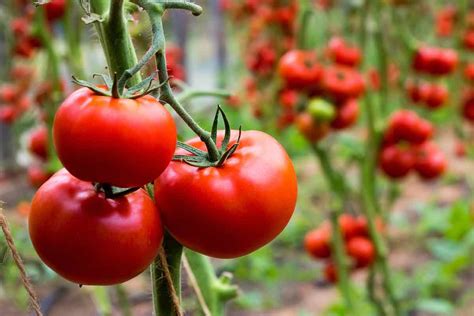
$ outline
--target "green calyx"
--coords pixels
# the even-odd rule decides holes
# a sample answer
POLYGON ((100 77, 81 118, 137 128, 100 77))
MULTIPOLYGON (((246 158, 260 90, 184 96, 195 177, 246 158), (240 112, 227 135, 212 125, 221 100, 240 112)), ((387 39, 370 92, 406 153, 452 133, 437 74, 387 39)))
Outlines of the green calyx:
POLYGON ((99 193, 104 193, 105 197, 108 199, 114 199, 122 197, 126 195, 134 192, 140 189, 140 187, 126 188, 127 189, 115 187, 108 184, 102 183, 93 183, 96 192, 99 193))
POLYGON ((231 130, 229 122, 224 112, 220 106, 218 106, 214 119, 211 131, 210 138, 217 145, 217 137, 219 118, 221 115, 224 123, 224 135, 219 151, 219 155, 216 160, 211 160, 209 156, 208 152, 204 151, 181 142, 176 143, 178 147, 187 151, 193 155, 175 155, 173 158, 174 161, 184 162, 190 165, 201 168, 212 167, 221 167, 225 162, 236 150, 240 144, 241 132, 241 127, 239 127, 239 134, 237 140, 233 145, 229 147, 229 143, 231 134, 231 130))
POLYGON ((307 108, 307 111, 314 119, 315 120, 319 122, 328 122, 335 118, 336 112, 333 105, 330 103, 322 99, 318 98, 310 100, 309 104, 307 108))
POLYGON ((78 79, 73 76, 72 81, 76 84, 80 86, 87 87, 95 93, 99 95, 107 96, 117 98, 136 99, 144 96, 158 91, 167 81, 164 82, 159 85, 153 84, 156 80, 156 74, 154 73, 139 83, 129 88, 120 85, 120 80, 118 80, 116 74, 112 80, 109 75, 103 74, 94 74, 93 77, 100 77, 103 81, 107 89, 100 88, 96 84, 83 80, 78 79))

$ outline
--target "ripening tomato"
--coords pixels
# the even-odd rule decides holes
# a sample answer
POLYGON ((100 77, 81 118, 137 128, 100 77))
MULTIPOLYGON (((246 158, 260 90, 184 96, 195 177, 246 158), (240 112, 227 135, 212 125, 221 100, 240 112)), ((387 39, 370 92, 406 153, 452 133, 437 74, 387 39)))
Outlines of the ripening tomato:
POLYGON ((447 160, 444 154, 434 143, 430 142, 426 142, 418 147, 417 150, 415 167, 414 167, 418 174, 424 179, 428 180, 437 178, 444 173, 447 168, 447 160))
POLYGON ((338 279, 337 270, 335 265, 332 261, 328 261, 330 262, 327 262, 324 268, 324 274, 326 281, 330 282, 331 283, 336 283, 338 279))
POLYGON ((357 98, 364 92, 365 86, 363 78, 360 73, 350 68, 339 66, 332 66, 325 69, 323 80, 323 87, 326 93, 336 101, 342 101, 351 98, 357 98))
POLYGON ((157 255, 163 236, 159 213, 151 198, 141 189, 125 196, 112 199, 108 198, 102 193, 98 193, 90 182, 81 181, 62 169, 41 186, 33 198, 29 218, 29 232, 33 245, 39 256, 50 268, 69 281, 86 285, 110 285, 125 282, 145 270, 157 255))
POLYGON ((318 62, 316 53, 312 51, 295 50, 291 50, 282 56, 279 62, 278 69, 280 75, 289 88, 300 89, 312 89, 316 88, 320 85, 323 75, 323 68, 318 62))
POLYGON ((48 137, 47 128, 44 126, 40 126, 32 131, 29 138, 28 145, 28 150, 39 158, 46 160, 48 155, 48 137))
POLYGON ((336 114, 335 118, 331 122, 331 128, 338 130, 346 128, 352 125, 357 121, 359 114, 359 107, 358 103, 356 99, 348 99, 336 108, 336 114))
POLYGON ((121 99, 98 95, 86 88, 82 88, 69 95, 59 108, 55 116, 53 130, 54 142, 59 158, 67 170, 80 179, 85 181, 105 183, 120 187, 138 187, 152 181, 162 173, 172 159, 176 144, 177 137, 175 124, 171 115, 157 100, 148 95, 134 100, 130 99, 121 99))
POLYGON ((428 47, 424 46, 419 48, 416 53, 414 57, 413 63, 413 67, 416 71, 421 72, 427 73, 433 75, 448 75, 454 71, 458 63, 458 55, 456 51, 452 49, 448 49, 436 47, 428 47))
POLYGON ((373 244, 369 239, 362 237, 355 237, 348 241, 346 246, 347 248, 347 252, 350 257, 354 259, 355 264, 356 268, 361 268, 369 266, 374 260, 375 256, 375 250, 373 244))
POLYGON ((326 258, 330 257, 331 253, 331 230, 329 225, 322 225, 322 226, 307 233, 305 237, 304 242, 305 248, 308 254, 315 258, 319 259, 326 258))
POLYGON ((311 114, 305 112, 300 114, 296 118, 296 126, 299 131, 308 141, 313 143, 318 141, 325 137, 329 133, 330 129, 328 122, 321 122, 315 121, 311 114))
POLYGON ((42 168, 38 166, 34 165, 29 167, 28 168, 27 170, 28 180, 32 187, 37 188, 38 188, 49 179, 52 175, 51 173, 47 172, 42 168))
MULTIPOLYGON (((292 215, 295 207, 297 191, 296 175, 291 161, 284 149, 274 138, 260 131, 244 131, 237 149, 221 167, 199 168, 174 160, 155 182, 155 199, 165 225, 170 234, 186 247, 208 256, 220 258, 235 258, 252 252, 271 241, 284 229, 292 215)), ((197 137, 187 142, 188 145, 205 150, 205 146, 197 137)), ((232 131, 229 147, 236 143, 238 131, 232 131)), ((223 133, 218 132, 218 144, 222 143, 223 133)), ((180 148, 176 154, 186 154, 180 148)))
POLYGON ((419 117, 415 112, 407 110, 399 110, 392 115, 389 122, 389 126, 387 132, 389 134, 392 136, 394 142, 405 141, 416 144, 422 143, 432 137, 433 133, 433 128, 431 124, 427 121, 419 117))
MULTIPOLYGON (((365 217, 360 216, 355 218, 356 222, 355 227, 355 236, 364 237, 370 237, 368 223, 365 217)), ((378 217, 374 220, 376 230, 380 233, 383 233, 385 230, 385 225, 382 219, 378 217)))
POLYGON ((383 148, 380 155, 379 162, 380 167, 385 174, 389 177, 395 179, 403 178, 414 168, 416 160, 415 161, 415 156, 411 149, 407 147, 395 145, 391 145, 383 148))
POLYGON ((362 56, 360 49, 355 46, 349 45, 343 38, 339 37, 334 37, 329 41, 328 48, 328 53, 330 58, 337 64, 338 64, 350 67, 355 67, 360 63, 362 56))

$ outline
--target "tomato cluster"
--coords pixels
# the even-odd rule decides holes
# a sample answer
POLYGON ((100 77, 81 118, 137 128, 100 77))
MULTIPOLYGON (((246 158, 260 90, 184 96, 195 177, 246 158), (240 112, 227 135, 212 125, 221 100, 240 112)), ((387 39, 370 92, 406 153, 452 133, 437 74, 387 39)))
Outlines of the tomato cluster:
MULTIPOLYGON (((366 219, 360 216, 355 216, 348 214, 344 214, 339 217, 338 223, 344 239, 345 250, 351 261, 350 266, 352 270, 364 268, 369 266, 375 261, 375 251, 373 243, 370 238, 366 219)), ((333 234, 331 226, 329 222, 325 221, 320 226, 306 234, 304 241, 304 245, 307 252, 310 256, 318 260, 324 260, 325 264, 324 273, 327 281, 332 283, 337 282, 337 274, 334 263, 333 253, 331 245, 333 234)), ((379 218, 376 222, 377 230, 382 233, 385 230, 383 222, 379 218)))
POLYGON ((421 118, 414 112, 407 110, 401 110, 396 112, 391 116, 388 127, 385 131, 379 158, 379 165, 384 174, 393 179, 405 178, 412 170, 416 171, 420 177, 427 180, 437 178, 443 174, 447 167, 447 161, 445 156, 435 143, 430 140, 433 134, 433 127, 429 122, 421 118))
POLYGON ((449 94, 448 90, 445 85, 434 83, 427 82, 417 81, 419 82, 408 81, 406 88, 408 96, 414 104, 419 104, 424 106, 428 109, 437 109, 447 104, 449 98, 449 94))
POLYGON ((278 70, 284 85, 280 92, 280 102, 286 121, 280 121, 282 127, 294 121, 302 134, 311 142, 316 142, 328 134, 331 129, 340 130, 352 126, 357 120, 359 113, 359 107, 357 99, 365 92, 365 82, 362 76, 355 68, 361 61, 361 55, 358 48, 349 44, 340 37, 334 37, 330 41, 326 50, 326 57, 334 64, 324 65, 324 58, 318 58, 316 51, 293 49, 284 54, 279 61, 278 70))

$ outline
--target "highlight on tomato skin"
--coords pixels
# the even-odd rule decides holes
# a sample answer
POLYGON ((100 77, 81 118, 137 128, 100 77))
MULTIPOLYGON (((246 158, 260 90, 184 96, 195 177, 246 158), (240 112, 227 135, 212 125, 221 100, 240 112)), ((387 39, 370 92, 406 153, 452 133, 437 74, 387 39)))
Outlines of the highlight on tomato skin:
POLYGON ((151 198, 141 189, 125 196, 114 199, 105 198, 104 193, 98 193, 91 183, 77 179, 63 168, 54 175, 40 187, 33 198, 28 219, 30 237, 36 251, 43 262, 60 275, 71 282, 83 285, 109 285, 122 283, 134 277, 145 270, 151 263, 157 254, 163 238, 163 230, 158 212, 151 198))
MULTIPOLYGON (((295 171, 292 163, 283 147, 272 136, 259 131, 243 131, 237 149, 221 167, 199 168, 174 160, 155 182, 155 198, 165 226, 172 236, 186 247, 208 256, 219 258, 235 258, 251 253, 274 239, 286 226, 294 212, 297 194, 297 184, 295 171)), ((199 149, 205 149, 204 145, 197 137, 185 143, 199 149)), ((238 132, 233 130, 229 145, 236 143, 238 132)), ((219 132, 217 138, 218 145, 222 142, 224 132, 219 132)), ((182 150, 178 150, 176 154, 183 154, 182 150)))

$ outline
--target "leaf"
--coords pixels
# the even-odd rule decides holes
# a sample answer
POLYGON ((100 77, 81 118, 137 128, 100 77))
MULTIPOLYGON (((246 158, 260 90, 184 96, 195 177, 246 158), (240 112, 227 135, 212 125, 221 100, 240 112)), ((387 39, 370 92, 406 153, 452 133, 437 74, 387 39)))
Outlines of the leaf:
POLYGON ((218 106, 215 114, 212 126, 211 133, 211 139, 215 142, 216 142, 217 136, 218 122, 220 110, 220 107, 218 106))
POLYGON ((156 73, 154 72, 153 74, 149 76, 139 83, 129 88, 127 92, 131 94, 132 94, 136 93, 140 91, 144 88, 147 87, 147 89, 150 87, 154 79, 155 79, 156 73))
POLYGON ((225 113, 219 105, 218 108, 220 111, 222 115, 224 123, 225 129, 225 133, 221 146, 221 150, 223 151, 227 150, 227 148, 230 138, 231 134, 231 130, 229 122, 225 113))
POLYGON ((454 307, 449 301, 441 299, 432 298, 430 299, 421 300, 417 305, 417 309, 424 312, 439 314, 444 315, 452 315, 454 311, 454 307))
POLYGON ((195 155, 202 156, 206 156, 207 154, 206 152, 199 149, 191 146, 182 142, 178 141, 177 143, 177 147, 185 150, 195 155))

